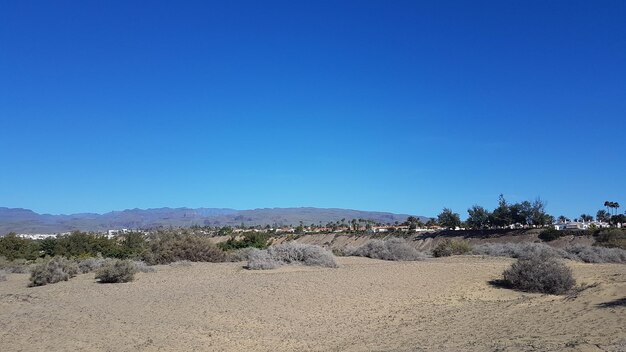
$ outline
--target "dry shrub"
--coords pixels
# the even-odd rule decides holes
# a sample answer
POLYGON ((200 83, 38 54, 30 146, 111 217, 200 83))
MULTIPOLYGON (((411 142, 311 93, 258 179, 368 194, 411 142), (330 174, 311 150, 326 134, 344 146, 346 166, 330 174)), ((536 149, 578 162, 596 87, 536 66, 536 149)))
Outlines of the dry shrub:
POLYGON ((468 242, 456 240, 444 239, 433 249, 433 256, 438 257, 442 257, 454 255, 461 255, 469 253, 472 249, 471 245, 468 242))
POLYGON ((30 265, 27 260, 23 259, 16 259, 9 261, 4 257, 0 256, 0 269, 8 273, 17 273, 21 274, 30 272, 30 265))
POLYGON ((184 260, 188 260, 194 262, 223 262, 226 258, 225 253, 221 250, 207 237, 184 234, 161 233, 149 239, 149 249, 144 258, 147 263, 152 264, 167 264, 173 262, 184 260))
POLYGON ((231 262, 235 262, 248 261, 249 259, 250 254, 254 251, 255 248, 247 247, 249 248, 243 248, 227 252, 226 256, 226 261, 231 262))
POLYGON ((147 273, 151 273, 156 272, 156 268, 147 264, 146 262, 142 261, 133 261, 138 272, 147 273))
POLYGON ((508 269, 504 271, 503 276, 505 282, 513 288, 521 291, 530 292, 536 292, 550 294, 563 294, 570 290, 575 284, 575 280, 572 275, 571 269, 555 259, 537 256, 520 259, 508 269))
POLYGON ((62 281, 66 281, 75 276, 80 272, 78 266, 75 262, 62 257, 55 257, 53 258, 44 260, 38 264, 34 265, 31 270, 30 282, 30 286, 41 286, 62 281))
POLYGON ((506 243, 502 244, 492 243, 487 243, 474 246, 472 254, 495 256, 502 256, 523 259, 538 256, 546 258, 560 258, 586 262, 589 263, 626 263, 626 251, 622 249, 580 245, 571 246, 564 249, 558 249, 542 243, 506 243))
POLYGON ((367 242, 360 247, 352 248, 347 248, 344 250, 344 254, 350 256, 360 256, 378 259, 396 261, 412 261, 425 259, 427 256, 410 245, 403 238, 387 238, 389 239, 381 240, 375 239, 367 242))
POLYGON ((578 245, 565 248, 564 250, 581 261, 589 263, 626 263, 626 250, 615 248, 595 247, 591 246, 578 245))
POLYGON ((123 283, 132 281, 136 272, 138 271, 136 266, 134 262, 129 260, 107 260, 96 272, 95 278, 98 279, 100 283, 123 283))
POLYGON ((287 243, 271 247, 265 250, 252 250, 249 254, 247 269, 272 269, 282 265, 303 265, 307 266, 338 267, 333 253, 319 246, 296 243, 294 242, 287 243))
POLYGON ((105 263, 106 259, 105 259, 101 256, 96 256, 98 257, 93 257, 84 259, 79 261, 78 264, 79 270, 80 268, 81 273, 87 273, 92 272, 98 269, 105 263))
POLYGON ((487 243, 474 246, 471 252, 472 254, 518 258, 524 259, 538 256, 556 258, 565 258, 572 259, 568 253, 564 251, 542 243, 506 243, 502 244, 498 243, 487 243))

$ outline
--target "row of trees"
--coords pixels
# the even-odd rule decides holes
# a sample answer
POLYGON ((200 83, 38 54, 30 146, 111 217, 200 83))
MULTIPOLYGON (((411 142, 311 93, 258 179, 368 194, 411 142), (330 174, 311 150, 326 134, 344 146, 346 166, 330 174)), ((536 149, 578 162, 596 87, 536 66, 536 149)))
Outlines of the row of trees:
POLYGON ((437 218, 438 225, 448 228, 453 228, 462 226, 474 229, 501 228, 516 224, 527 226, 542 226, 553 223, 554 219, 551 215, 547 214, 545 209, 546 203, 539 198, 531 202, 527 201, 513 204, 508 204, 502 193, 499 197, 498 205, 492 212, 481 206, 475 205, 468 209, 468 218, 463 225, 459 214, 445 207, 437 218))
MULTIPOLYGON (((546 204, 542 199, 538 198, 533 201, 525 201, 513 204, 508 204, 502 193, 499 197, 498 206, 491 212, 479 205, 475 205, 468 209, 468 218, 466 221, 466 227, 474 229, 483 229, 495 227, 498 228, 507 227, 511 225, 518 224, 525 226, 542 226, 553 223, 554 218, 545 211, 546 204)), ((449 213, 443 219, 450 219, 449 213)), ((449 227, 447 223, 441 226, 449 227)))
MULTIPOLYGON (((437 218, 437 223, 441 226, 448 228, 463 227, 474 229, 501 228, 517 224, 524 226, 531 226, 540 227, 554 223, 554 217, 546 212, 546 203, 539 198, 531 202, 527 201, 513 204, 509 204, 501 193, 498 203, 498 206, 491 212, 479 205, 475 205, 468 209, 468 217, 466 221, 462 222, 459 214, 454 212, 448 208, 444 208, 437 218)), ((599 210, 596 215, 596 220, 615 225, 619 223, 626 223, 626 215, 622 214, 618 214, 617 210, 620 206, 618 202, 605 201, 604 205, 608 210, 599 210)), ((573 220, 580 221, 589 222, 593 220, 593 216, 586 214, 581 214, 579 218, 573 220)), ((557 218, 559 222, 564 223, 570 220, 562 215, 557 218)))

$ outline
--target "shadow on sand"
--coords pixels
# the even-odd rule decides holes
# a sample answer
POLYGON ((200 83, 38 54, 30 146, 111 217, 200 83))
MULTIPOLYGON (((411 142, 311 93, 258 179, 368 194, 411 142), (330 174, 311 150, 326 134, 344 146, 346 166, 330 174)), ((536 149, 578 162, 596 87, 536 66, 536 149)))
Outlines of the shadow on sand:
POLYGON ((597 306, 601 308, 607 308, 622 307, 626 307, 626 297, 622 298, 611 301, 598 304, 597 306))

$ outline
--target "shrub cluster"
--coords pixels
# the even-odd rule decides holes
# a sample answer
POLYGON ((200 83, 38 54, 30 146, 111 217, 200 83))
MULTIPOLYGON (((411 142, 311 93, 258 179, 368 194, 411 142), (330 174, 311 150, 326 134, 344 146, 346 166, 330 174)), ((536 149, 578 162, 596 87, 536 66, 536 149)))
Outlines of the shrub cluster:
POLYGON ((538 238, 542 240, 547 242, 555 240, 561 237, 562 237, 563 233, 562 231, 557 230, 553 228, 549 228, 540 232, 538 236, 538 238))
POLYGON ((402 238, 393 237, 383 240, 375 239, 367 242, 361 246, 355 248, 349 247, 343 251, 344 255, 353 256, 361 256, 376 259, 395 261, 412 261, 425 259, 427 256, 410 245, 402 238))
POLYGON ((574 259, 589 263, 626 263, 626 250, 615 248, 610 248, 579 245, 566 247, 565 250, 574 259))
POLYGON ((307 266, 338 267, 333 253, 319 246, 295 243, 295 242, 287 243, 271 247, 265 250, 254 249, 250 252, 248 261, 247 268, 260 270, 267 269, 272 269, 284 265, 303 265, 307 266))
POLYGON ((597 233, 596 240, 596 244, 600 246, 614 248, 618 248, 626 250, 626 229, 622 228, 620 229, 614 228, 616 229, 607 229, 601 230, 597 233))
POLYGON ((253 248, 264 249, 268 247, 268 243, 270 238, 270 234, 264 233, 249 232, 242 235, 238 237, 232 235, 227 241, 219 243, 218 247, 225 251, 241 249, 250 247, 253 248))
POLYGON ((148 265, 146 262, 142 261, 136 261, 133 261, 138 272, 147 273, 151 273, 156 272, 156 268, 153 266, 148 265))
POLYGON ((433 256, 438 257, 442 257, 454 255, 461 255, 469 253, 472 249, 471 245, 465 241, 456 240, 444 239, 433 249, 433 256))
POLYGON ((79 268, 76 262, 67 259, 63 257, 56 257, 44 260, 41 262, 33 266, 31 270, 30 282, 30 286, 41 286, 62 281, 66 281, 75 276, 79 273, 79 268))
POLYGON ((105 263, 106 259, 105 259, 100 255, 96 257, 91 257, 80 260, 77 263, 81 273, 87 273, 92 272, 98 269, 105 263))
POLYGON ((543 257, 538 255, 520 259, 508 269, 504 271, 503 276, 505 282, 513 288, 521 291, 530 292, 535 292, 551 294, 563 294, 570 290, 575 284, 575 280, 572 275, 571 269, 555 259, 543 257))
POLYGON ((149 247, 144 256, 144 260, 149 264, 167 264, 173 262, 184 260, 188 260, 194 262, 223 262, 226 258, 225 253, 220 249, 207 237, 184 234, 170 233, 163 232, 152 236, 148 242, 149 247))
POLYGON ((579 245, 566 247, 565 249, 558 249, 542 243, 506 243, 502 244, 494 243, 486 243, 472 247, 472 254, 495 256, 502 256, 523 259, 538 256, 546 258, 556 258, 567 259, 591 263, 626 263, 626 251, 618 248, 607 248, 603 247, 579 245))
POLYGON ((4 256, 9 260, 19 259, 34 260, 40 257, 47 256, 86 257, 95 257, 100 253, 106 257, 125 258, 132 258, 140 256, 143 252, 145 248, 145 241, 143 233, 130 233, 123 235, 122 239, 116 238, 107 238, 106 236, 95 234, 76 231, 70 234, 53 238, 49 238, 41 240, 36 240, 21 238, 13 233, 0 237, 0 256, 4 256))
POLYGON ((96 272, 95 278, 101 283, 123 283, 133 281, 135 273, 138 271, 136 264, 132 261, 128 260, 107 260, 96 272))
POLYGON ((26 273, 30 272, 30 265, 28 261, 24 259, 17 259, 10 261, 3 257, 0 257, 0 269, 7 273, 26 273))
POLYGON ((564 251, 542 243, 534 243, 525 242, 521 243, 488 243, 475 245, 472 250, 471 254, 494 256, 499 256, 517 258, 528 258, 536 256, 563 258, 569 258, 568 254, 564 251))

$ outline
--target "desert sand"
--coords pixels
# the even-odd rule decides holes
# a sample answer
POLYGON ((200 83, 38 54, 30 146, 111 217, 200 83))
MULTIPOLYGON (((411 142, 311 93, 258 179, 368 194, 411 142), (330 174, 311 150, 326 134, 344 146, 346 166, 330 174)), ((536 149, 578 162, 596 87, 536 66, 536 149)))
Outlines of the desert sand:
POLYGON ((340 268, 285 267, 268 271, 249 271, 242 268, 243 263, 196 263, 187 267, 158 266, 156 273, 139 273, 134 282, 123 284, 97 284, 92 273, 81 275, 69 281, 41 287, 27 288, 27 274, 9 274, 7 282, 0 282, 0 351, 626 351, 626 266, 613 264, 588 264, 568 262, 579 284, 592 285, 576 295, 562 296, 522 293, 491 285, 514 260, 507 258, 460 256, 415 262, 389 262, 364 258, 339 258, 340 268))

